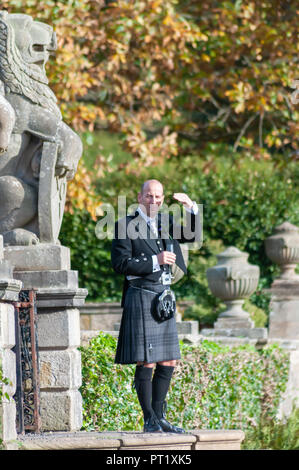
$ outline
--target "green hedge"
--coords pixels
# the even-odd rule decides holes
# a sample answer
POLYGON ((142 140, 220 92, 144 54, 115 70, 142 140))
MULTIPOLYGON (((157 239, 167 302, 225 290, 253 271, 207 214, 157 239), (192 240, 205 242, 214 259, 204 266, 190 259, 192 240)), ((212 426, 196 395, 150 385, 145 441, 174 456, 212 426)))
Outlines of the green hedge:
POLYGON ((71 261, 72 269, 77 270, 79 274, 79 281, 80 287, 88 288, 88 301, 94 300, 103 301, 111 301, 120 300, 121 296, 121 292, 122 278, 113 272, 110 260, 111 240, 99 240, 95 235, 96 222, 92 220, 91 216, 87 211, 75 209, 74 214, 66 213, 64 217, 60 236, 60 240, 62 244, 69 247, 71 251, 71 261))
MULTIPOLYGON (((187 429, 241 429, 251 431, 266 419, 274 420, 280 399, 286 385, 289 363, 287 354, 274 344, 259 351, 250 346, 229 348, 210 341, 203 341, 200 345, 194 346, 181 343, 182 359, 178 362, 168 395, 168 417, 170 421, 187 429)), ((141 430, 143 425, 142 413, 133 386, 135 365, 122 366, 114 363, 116 340, 111 335, 102 333, 97 337, 93 338, 87 347, 81 347, 83 375, 81 391, 83 399, 84 420, 83 429, 88 430, 141 430)))

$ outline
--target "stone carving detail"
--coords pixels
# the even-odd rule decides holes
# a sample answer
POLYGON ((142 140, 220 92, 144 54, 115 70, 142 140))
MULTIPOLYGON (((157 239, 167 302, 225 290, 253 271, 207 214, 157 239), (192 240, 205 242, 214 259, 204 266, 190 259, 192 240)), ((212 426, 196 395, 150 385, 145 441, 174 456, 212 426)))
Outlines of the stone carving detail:
POLYGON ((0 234, 4 235, 4 245, 34 245, 40 242, 49 243, 59 243, 58 239, 64 208, 67 181, 73 178, 82 152, 82 144, 78 135, 62 121, 61 113, 57 105, 56 97, 49 87, 45 71, 45 65, 57 46, 55 33, 51 26, 34 20, 29 15, 19 14, 11 14, 3 10, 0 14, 0 203, 0 234))

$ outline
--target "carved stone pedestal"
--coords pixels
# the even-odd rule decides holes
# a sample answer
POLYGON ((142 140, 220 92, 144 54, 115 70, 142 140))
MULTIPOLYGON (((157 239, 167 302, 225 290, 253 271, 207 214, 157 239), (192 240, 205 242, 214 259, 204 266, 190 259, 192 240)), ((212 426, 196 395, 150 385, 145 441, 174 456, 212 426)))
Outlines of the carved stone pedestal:
POLYGON ((269 322, 269 343, 277 343, 282 347, 289 352, 289 375, 286 390, 280 405, 279 414, 279 418, 288 417, 291 413, 294 405, 298 407, 299 401, 299 275, 294 271, 299 261, 299 228, 285 221, 284 223, 275 228, 273 235, 266 239, 265 244, 267 256, 280 267, 281 272, 272 284, 270 289, 266 290, 271 296, 269 322))
POLYGON ((265 244, 267 256, 275 263, 279 265, 281 272, 279 276, 273 283, 268 291, 271 295, 269 326, 269 338, 277 338, 289 340, 299 340, 299 275, 295 273, 296 266, 299 261, 299 228, 287 222, 285 222, 274 229, 274 234, 266 239, 265 244))
POLYGON ((79 389, 81 385, 81 358, 78 349, 80 345, 80 320, 78 307, 84 304, 87 290, 78 288, 78 277, 77 272, 70 269, 69 254, 69 249, 59 245, 41 244, 37 247, 23 247, 23 257, 21 247, 10 247, 5 250, 5 257, 15 261, 20 258, 20 264, 15 266, 14 277, 23 282, 23 289, 36 289, 37 309, 38 319, 37 324, 40 376, 40 399, 41 425, 42 431, 75 431, 80 429, 82 425, 82 401, 79 389), (30 249, 34 254, 35 263, 29 255, 30 249), (39 269, 34 269, 35 265, 39 269))
POLYGON ((77 349, 80 345, 80 327, 79 310, 75 307, 76 303, 74 296, 70 297, 68 292, 48 289, 47 294, 47 300, 40 300, 39 290, 37 294, 38 329, 39 358, 40 364, 41 419, 43 431, 72 431, 79 430, 82 425, 82 402, 79 390, 81 383, 81 360, 80 353, 77 349))

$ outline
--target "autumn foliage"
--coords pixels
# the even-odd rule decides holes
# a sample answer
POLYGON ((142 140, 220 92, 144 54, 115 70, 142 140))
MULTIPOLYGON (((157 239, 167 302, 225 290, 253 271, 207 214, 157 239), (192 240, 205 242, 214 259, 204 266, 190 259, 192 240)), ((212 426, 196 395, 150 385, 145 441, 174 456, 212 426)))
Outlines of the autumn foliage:
POLYGON ((77 131, 101 128, 122 136, 122 144, 142 166, 148 166, 193 152, 204 158, 207 146, 212 142, 227 145, 227 152, 242 152, 254 158, 288 162, 298 156, 298 107, 292 99, 294 81, 298 79, 298 17, 299 9, 298 2, 290 0, 201 1, 195 0, 157 0, 149 1, 127 0, 106 1, 102 0, 12 0, 2 2, 3 8, 13 12, 27 13, 54 26, 58 37, 58 50, 48 67, 49 82, 59 100, 65 120, 77 131))

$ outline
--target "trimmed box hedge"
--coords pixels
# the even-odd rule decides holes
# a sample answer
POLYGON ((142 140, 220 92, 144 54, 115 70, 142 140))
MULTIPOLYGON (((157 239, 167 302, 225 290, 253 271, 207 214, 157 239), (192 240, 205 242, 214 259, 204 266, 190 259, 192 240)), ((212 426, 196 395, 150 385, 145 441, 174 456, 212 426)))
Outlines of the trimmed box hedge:
MULTIPOLYGON (((181 343, 181 351, 182 357, 176 368, 167 398, 168 406, 167 418, 174 424, 182 426, 186 429, 241 429, 245 431, 256 427, 266 419, 275 420, 280 400, 286 386, 289 365, 288 354, 276 345, 267 346, 259 351, 249 345, 230 348, 205 339, 197 346, 181 343)), ((114 358, 116 347, 116 339, 107 333, 100 333, 97 337, 93 338, 87 347, 81 347, 83 379, 81 390, 83 399, 84 417, 83 429, 100 431, 117 430, 143 430, 143 416, 133 385, 135 365, 122 366, 114 363, 114 358)))

